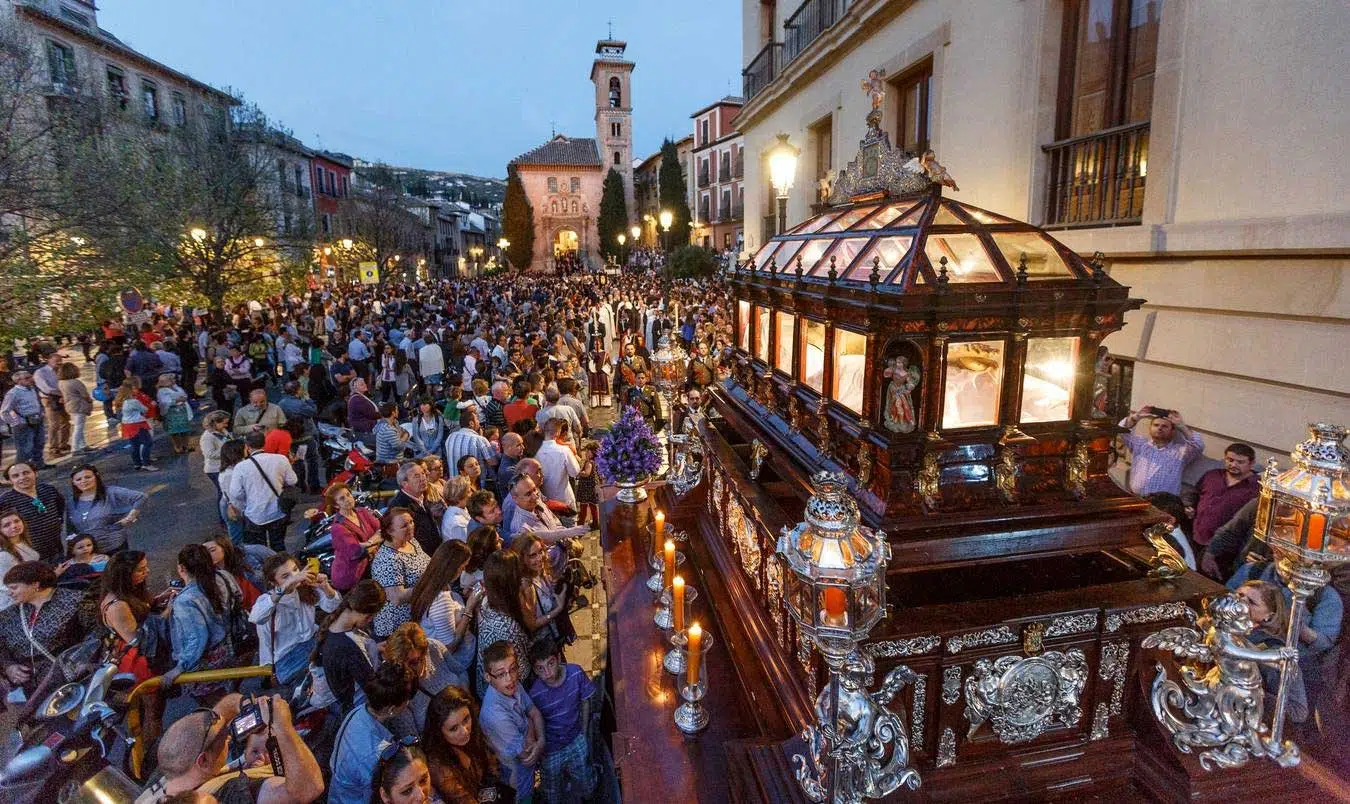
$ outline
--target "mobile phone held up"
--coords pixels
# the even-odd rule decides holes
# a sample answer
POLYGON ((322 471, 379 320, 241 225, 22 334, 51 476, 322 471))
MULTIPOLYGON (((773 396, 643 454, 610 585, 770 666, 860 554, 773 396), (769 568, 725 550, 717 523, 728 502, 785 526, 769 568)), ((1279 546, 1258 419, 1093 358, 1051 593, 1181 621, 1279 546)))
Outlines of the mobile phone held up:
POLYGON ((1148 415, 1161 418, 1168 418, 1171 414, 1173 412, 1169 409, 1150 406, 1147 410, 1148 415))

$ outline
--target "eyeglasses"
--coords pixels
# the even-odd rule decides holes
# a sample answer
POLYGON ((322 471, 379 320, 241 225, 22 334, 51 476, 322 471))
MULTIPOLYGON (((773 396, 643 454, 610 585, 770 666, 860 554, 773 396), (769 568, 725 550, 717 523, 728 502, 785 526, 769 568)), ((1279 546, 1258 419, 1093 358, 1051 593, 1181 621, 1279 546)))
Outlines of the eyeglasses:
POLYGON ((505 670, 486 673, 491 678, 497 680, 502 680, 508 678, 519 678, 520 672, 518 667, 513 663, 510 667, 505 670))
POLYGON ((381 747, 379 754, 380 760, 386 762, 394 758, 400 751, 417 744, 419 740, 414 736, 404 736, 395 741, 386 741, 381 747))
POLYGON ((199 756, 205 754, 214 737, 220 735, 218 730, 213 736, 212 728, 220 719, 220 715, 213 709, 205 707, 201 707, 193 711, 192 714, 203 713, 207 715, 207 719, 201 745, 198 754, 199 756))

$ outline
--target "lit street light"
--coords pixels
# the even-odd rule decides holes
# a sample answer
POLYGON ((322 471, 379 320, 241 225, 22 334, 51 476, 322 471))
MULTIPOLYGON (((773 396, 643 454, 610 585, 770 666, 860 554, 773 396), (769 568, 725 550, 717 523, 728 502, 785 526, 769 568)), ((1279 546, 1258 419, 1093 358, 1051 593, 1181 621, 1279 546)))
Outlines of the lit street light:
POLYGON ((193 228, 190 232, 190 236, 199 243, 203 242, 207 236, 207 232, 201 228, 193 228))
POLYGON ((789 144, 787 134, 781 133, 777 135, 778 141, 769 153, 769 167, 772 184, 777 194, 778 206, 778 234, 786 230, 787 200, 794 181, 798 157, 800 150, 789 144))
POLYGON ((631 239, 635 247, 639 245, 641 241, 641 227, 635 224, 630 228, 631 239))

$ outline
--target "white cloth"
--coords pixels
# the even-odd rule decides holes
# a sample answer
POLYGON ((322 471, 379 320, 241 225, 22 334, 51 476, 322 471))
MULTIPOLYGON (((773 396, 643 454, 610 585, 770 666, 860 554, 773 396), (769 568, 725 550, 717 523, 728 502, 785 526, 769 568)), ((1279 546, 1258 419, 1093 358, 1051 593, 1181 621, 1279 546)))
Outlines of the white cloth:
POLYGON ((576 498, 568 479, 577 477, 580 470, 580 462, 570 448, 553 440, 548 440, 543 443, 538 450, 535 457, 541 465, 543 476, 543 493, 547 499, 559 501, 573 508, 576 504, 576 498))
POLYGON ((455 626, 463 615, 465 606, 462 600, 448 588, 438 593, 425 614, 420 623, 428 638, 438 641, 448 646, 456 644, 455 626))
POLYGON ((467 542, 467 528, 471 518, 466 509, 455 506, 449 506, 446 510, 442 518, 440 530, 441 537, 443 541, 455 540, 467 542))
POLYGON ((420 373, 423 378, 444 373, 445 367, 443 352, 438 343, 429 343, 421 348, 418 353, 420 373))
POLYGON ((298 479, 288 459, 284 456, 267 453, 257 452, 237 464, 231 476, 228 494, 230 502, 238 508, 248 520, 256 525, 265 525, 280 519, 284 516, 279 504, 277 494, 283 491, 284 485, 298 485, 298 479), (266 480, 259 470, 259 465, 266 474, 266 480), (267 479, 272 480, 270 489, 267 479))
MULTIPOLYGON (((257 628, 259 640, 258 664, 272 664, 276 657, 284 656, 291 648, 310 639, 318 632, 318 626, 315 614, 316 605, 304 604, 295 590, 278 597, 272 589, 257 598, 248 618, 257 628), (273 633, 276 639, 274 646, 273 633)), ((342 597, 336 593, 328 597, 321 588, 316 588, 320 596, 316 607, 330 613, 337 609, 342 597)))

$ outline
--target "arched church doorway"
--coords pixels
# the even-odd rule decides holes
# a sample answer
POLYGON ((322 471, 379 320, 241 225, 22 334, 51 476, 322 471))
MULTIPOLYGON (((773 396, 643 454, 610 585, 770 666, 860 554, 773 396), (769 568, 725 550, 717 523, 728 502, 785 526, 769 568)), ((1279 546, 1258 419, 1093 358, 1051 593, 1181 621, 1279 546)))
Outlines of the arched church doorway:
POLYGON ((553 248, 555 257, 579 251, 579 238, 577 232, 571 229, 563 229, 558 231, 554 241, 553 248))

